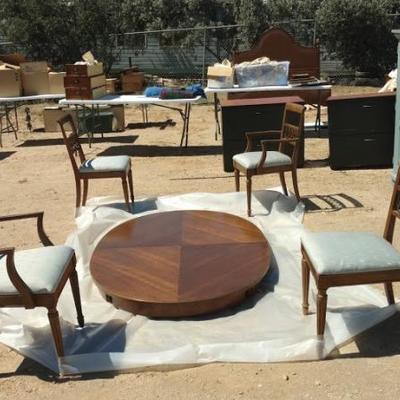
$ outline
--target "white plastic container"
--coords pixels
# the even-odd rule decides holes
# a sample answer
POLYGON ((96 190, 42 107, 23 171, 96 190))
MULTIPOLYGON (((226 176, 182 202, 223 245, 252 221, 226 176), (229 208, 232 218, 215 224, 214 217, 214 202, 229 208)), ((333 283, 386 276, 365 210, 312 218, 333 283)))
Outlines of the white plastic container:
POLYGON ((248 87, 271 86, 287 86, 290 61, 283 61, 279 62, 273 61, 274 62, 266 63, 252 64, 248 63, 235 65, 235 71, 236 77, 239 87, 248 87))

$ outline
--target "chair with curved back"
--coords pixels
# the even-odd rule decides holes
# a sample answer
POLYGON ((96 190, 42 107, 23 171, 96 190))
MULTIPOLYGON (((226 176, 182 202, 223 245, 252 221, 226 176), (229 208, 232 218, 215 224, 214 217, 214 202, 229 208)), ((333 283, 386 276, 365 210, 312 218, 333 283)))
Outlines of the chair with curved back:
POLYGON ((78 277, 75 269, 76 261, 74 250, 68 246, 54 246, 43 229, 43 212, 6 216, 0 216, 0 222, 3 222, 36 218, 38 235, 42 243, 45 247, 18 251, 13 247, 0 248, 0 307, 22 307, 28 309, 32 309, 36 307, 44 307, 48 309, 48 317, 57 354, 60 358, 64 356, 64 349, 57 305, 61 293, 67 281, 70 281, 74 301, 76 308, 79 327, 84 327, 84 318, 82 313, 78 277))
POLYGON ((89 179, 117 178, 121 178, 125 202, 129 213, 131 210, 131 206, 129 201, 128 188, 128 183, 132 204, 134 204, 134 197, 132 176, 131 161, 129 156, 110 156, 98 157, 91 159, 86 159, 84 152, 80 143, 75 124, 71 115, 67 115, 58 120, 58 124, 60 125, 63 137, 73 169, 76 187, 76 208, 80 207, 82 198, 82 206, 86 205, 88 190, 89 179), (81 181, 83 181, 83 196, 81 196, 81 181), (71 129, 67 134, 67 127, 71 129), (78 166, 77 159, 80 161, 78 166))
POLYGON ((278 133, 275 131, 253 132, 246 132, 247 146, 244 153, 236 154, 233 158, 236 191, 240 191, 240 172, 246 176, 247 201, 247 208, 248 216, 251 216, 251 205, 252 177, 256 175, 275 173, 279 173, 281 184, 285 194, 288 195, 285 179, 284 172, 291 172, 292 176, 294 189, 297 199, 300 200, 300 196, 297 181, 297 167, 299 148, 301 136, 304 128, 304 118, 305 106, 293 103, 288 103, 285 107, 282 126, 279 139, 271 139, 271 135, 278 133), (278 151, 272 151, 268 150, 268 144, 279 144, 278 151), (261 151, 254 151, 258 142, 261 144, 261 151))
POLYGON ((303 313, 308 315, 309 307, 308 299, 309 293, 309 277, 311 272, 315 280, 317 289, 317 335, 323 335, 325 330, 327 303, 327 290, 332 287, 384 283, 387 300, 389 304, 395 304, 392 282, 400 281, 400 253, 392 245, 396 219, 400 217, 399 205, 400 201, 400 169, 399 167, 393 190, 383 237, 368 232, 305 232, 301 239, 302 265, 303 297, 303 313))

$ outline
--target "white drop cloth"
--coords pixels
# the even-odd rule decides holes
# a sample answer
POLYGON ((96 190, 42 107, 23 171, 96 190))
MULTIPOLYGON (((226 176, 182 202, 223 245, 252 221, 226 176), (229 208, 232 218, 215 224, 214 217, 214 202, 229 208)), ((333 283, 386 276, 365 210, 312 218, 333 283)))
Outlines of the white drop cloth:
MULTIPOLYGON (((327 324, 324 342, 316 338, 316 315, 302 316, 301 299, 300 235, 302 229, 303 205, 275 191, 267 190, 253 193, 253 208, 255 216, 251 219, 266 235, 273 251, 272 265, 257 294, 239 306, 214 315, 181 320, 155 320, 117 310, 101 297, 90 276, 88 262, 97 242, 114 225, 133 217, 124 211, 124 204, 97 206, 108 199, 93 199, 77 219, 77 229, 66 242, 75 248, 78 258, 78 271, 86 326, 83 330, 76 329, 75 309, 69 285, 64 289, 59 304, 66 355, 58 365, 45 309, 0 309, 0 341, 55 371, 62 369, 63 373, 77 373, 138 368, 147 366, 195 364, 218 361, 239 362, 267 362, 322 359, 340 344, 393 314, 396 310, 395 306, 387 307, 385 298, 376 290, 364 286, 329 289, 327 324)), ((203 209, 229 212, 245 217, 246 203, 244 192, 223 194, 198 193, 143 200, 135 203, 135 216, 150 212, 184 209, 203 209)), ((311 310, 315 310, 313 284, 310 298, 311 310)))

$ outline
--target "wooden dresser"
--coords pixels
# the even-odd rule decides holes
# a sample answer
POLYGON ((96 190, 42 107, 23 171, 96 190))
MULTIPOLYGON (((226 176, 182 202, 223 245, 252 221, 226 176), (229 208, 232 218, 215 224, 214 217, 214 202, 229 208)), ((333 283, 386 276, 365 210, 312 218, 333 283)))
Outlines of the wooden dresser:
POLYGON ((374 93, 369 94, 329 97, 328 102, 330 165, 332 169, 339 169, 363 167, 387 167, 392 166, 394 138, 395 104, 395 93, 374 93))
MULTIPOLYGON (((226 100, 221 103, 222 115, 223 162, 225 172, 233 172, 232 157, 236 154, 244 152, 246 145, 246 132, 280 130, 282 123, 284 108, 286 103, 290 103, 305 104, 302 98, 295 96, 284 97, 249 99, 226 100)), ((302 135, 298 164, 301 167, 304 163, 304 135, 302 135)), ((279 138, 279 134, 271 134, 271 138, 279 138)), ((277 145, 271 146, 270 150, 277 150, 277 145)))

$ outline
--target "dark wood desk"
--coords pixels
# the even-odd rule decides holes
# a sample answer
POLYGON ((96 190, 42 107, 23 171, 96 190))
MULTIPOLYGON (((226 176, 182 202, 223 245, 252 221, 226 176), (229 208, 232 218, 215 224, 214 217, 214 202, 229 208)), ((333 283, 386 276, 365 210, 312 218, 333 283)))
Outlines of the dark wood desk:
POLYGON ((271 253, 267 240, 263 234, 255 225, 244 219, 230 214, 207 211, 174 211, 146 215, 123 223, 107 233, 99 243, 91 259, 90 268, 94 280, 105 298, 116 307, 133 313, 156 317, 177 317, 198 315, 213 312, 236 304, 243 300, 247 293, 257 285, 269 269, 271 253))

